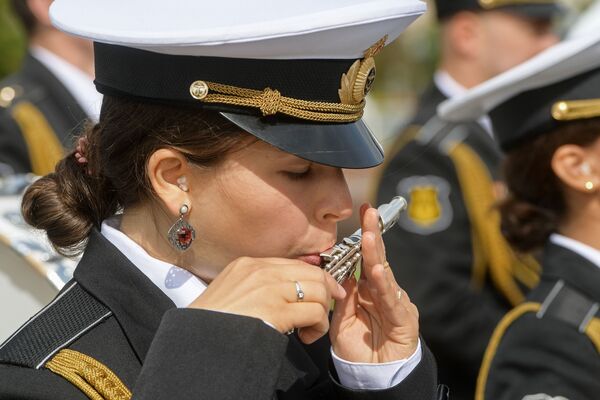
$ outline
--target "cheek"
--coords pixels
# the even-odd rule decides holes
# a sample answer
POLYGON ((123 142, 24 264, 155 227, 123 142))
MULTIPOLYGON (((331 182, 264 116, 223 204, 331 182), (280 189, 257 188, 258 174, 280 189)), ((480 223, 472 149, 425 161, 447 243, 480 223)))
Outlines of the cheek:
POLYGON ((219 236, 228 243, 235 244, 229 247, 233 258, 241 256, 264 257, 282 257, 292 253, 299 237, 303 236, 309 228, 308 220, 304 214, 291 200, 278 190, 252 175, 232 178, 222 189, 221 204, 224 216, 219 223, 219 236))

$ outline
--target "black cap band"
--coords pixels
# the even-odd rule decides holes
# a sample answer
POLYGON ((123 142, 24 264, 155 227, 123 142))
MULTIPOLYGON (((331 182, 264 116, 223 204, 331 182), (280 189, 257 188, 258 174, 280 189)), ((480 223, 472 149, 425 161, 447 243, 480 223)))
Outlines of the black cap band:
POLYGON ((190 85, 195 81, 200 80, 259 90, 269 87, 277 90, 284 96, 304 100, 340 103, 339 92, 341 77, 356 60, 275 60, 169 55, 109 44, 94 43, 96 76, 95 83, 99 93, 110 95, 131 96, 144 99, 193 104, 202 104, 190 96, 190 85))
POLYGON ((483 11, 496 10, 510 12, 528 17, 539 19, 550 19, 557 15, 562 8, 556 0, 461 0, 436 0, 436 7, 438 19, 442 20, 462 11, 483 11))
POLYGON ((528 91, 515 96, 494 108, 489 114, 492 120, 495 135, 504 151, 508 151, 527 141, 552 130, 568 122, 556 120, 553 116, 553 107, 557 102, 599 98, 600 78, 600 68, 545 87, 528 91))

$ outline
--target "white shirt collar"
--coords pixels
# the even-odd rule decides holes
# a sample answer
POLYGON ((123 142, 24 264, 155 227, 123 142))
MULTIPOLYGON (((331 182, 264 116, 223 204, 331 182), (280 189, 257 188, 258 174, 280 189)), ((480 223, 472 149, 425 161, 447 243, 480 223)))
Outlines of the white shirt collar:
POLYGON ((568 249, 572 251, 585 258, 600 268, 600 251, 592 247, 582 243, 578 241, 556 233, 555 233, 550 236, 550 241, 555 244, 568 249))
POLYGON ((70 92, 86 114, 93 122, 98 122, 102 100, 102 95, 98 93, 93 82, 93 78, 81 70, 50 51, 39 46, 32 46, 30 49, 31 54, 47 68, 65 87, 70 92))
MULTIPOLYGON (((469 90, 463 86, 458 82, 447 72, 443 70, 437 70, 434 75, 433 79, 436 86, 441 91, 443 95, 450 99, 451 98, 457 97, 462 95, 469 90)), ((486 114, 477 120, 477 121, 489 135, 493 137, 493 130, 491 120, 486 114)))
POLYGON ((101 234, 115 246, 120 251, 145 275, 166 295, 180 308, 186 307, 194 301, 199 295, 203 293, 207 286, 203 281, 188 271, 176 266, 157 259, 149 255, 144 249, 122 232, 119 229, 121 218, 120 216, 115 216, 103 221, 101 228, 101 234))

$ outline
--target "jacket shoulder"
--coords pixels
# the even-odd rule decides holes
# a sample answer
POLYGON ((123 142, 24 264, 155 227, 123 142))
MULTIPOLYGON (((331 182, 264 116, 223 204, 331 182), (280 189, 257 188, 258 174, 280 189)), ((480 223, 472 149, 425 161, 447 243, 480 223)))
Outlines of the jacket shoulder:
POLYGON ((4 342, 0 347, 0 364, 7 364, 36 369, 40 368, 55 354, 72 343, 112 315, 111 311, 91 295, 79 284, 75 281, 71 281, 54 300, 35 315, 4 342))

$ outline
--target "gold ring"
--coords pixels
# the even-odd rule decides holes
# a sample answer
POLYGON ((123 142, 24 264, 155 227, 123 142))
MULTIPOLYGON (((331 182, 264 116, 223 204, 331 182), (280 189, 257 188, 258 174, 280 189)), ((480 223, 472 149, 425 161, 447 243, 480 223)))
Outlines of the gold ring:
POLYGON ((389 262, 386 260, 383 265, 384 269, 388 269, 391 268, 389 262))
POLYGON ((399 301, 402 297, 403 291, 400 287, 400 289, 398 289, 397 294, 397 298, 399 301))

